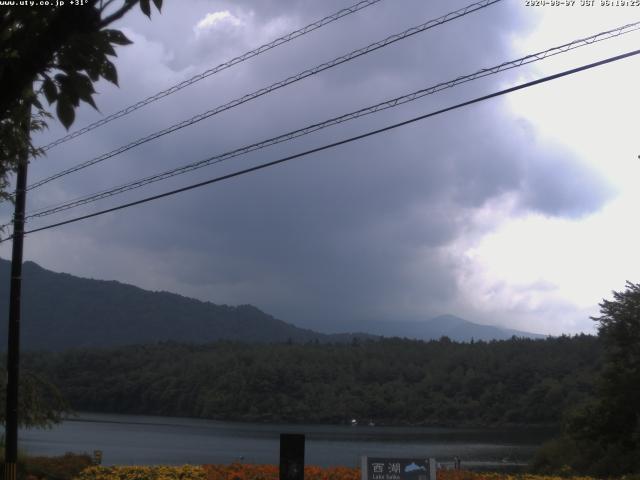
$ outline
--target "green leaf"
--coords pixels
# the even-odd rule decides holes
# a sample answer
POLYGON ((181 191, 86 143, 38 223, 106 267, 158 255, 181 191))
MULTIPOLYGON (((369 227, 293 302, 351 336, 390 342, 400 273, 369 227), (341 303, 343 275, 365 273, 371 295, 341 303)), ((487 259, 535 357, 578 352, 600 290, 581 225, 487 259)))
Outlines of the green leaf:
POLYGON ((150 18, 151 15, 150 0, 140 0, 140 7, 142 11, 146 16, 150 18))
POLYGON ((91 80, 85 75, 81 73, 76 73, 72 78, 72 82, 74 86, 80 93, 89 94, 95 93, 91 80))
POLYGON ((77 73, 71 79, 71 80, 79 98, 85 102, 90 104, 93 108, 98 109, 92 97, 92 94, 95 93, 92 82, 87 76, 83 74, 77 73))
POLYGON ((32 103, 37 109, 42 110, 43 108, 43 107, 41 103, 36 96, 32 99, 32 103))
POLYGON ((99 110, 94 100, 93 99, 92 95, 85 95, 81 94, 80 97, 83 101, 91 105, 95 110, 99 111, 99 110))
POLYGON ((55 76, 59 83, 59 88, 60 92, 58 102, 63 97, 67 103, 68 102, 76 106, 79 106, 80 97, 76 83, 77 82, 76 78, 77 74, 75 73, 68 75, 59 74, 55 76))
POLYGON ((112 56, 117 56, 117 55, 112 45, 108 41, 104 41, 100 48, 101 49, 101 53, 104 54, 112 56))
POLYGON ((78 92, 80 99, 89 104, 95 109, 98 110, 98 108, 93 99, 92 95, 94 91, 91 85, 91 89, 85 89, 85 88, 78 90, 78 92))
POLYGON ((47 77, 44 81, 42 87, 45 96, 50 106, 57 98, 58 92, 55 84, 51 78, 47 77))
POLYGON ((95 37, 95 39, 93 42, 93 48, 92 55, 102 57, 106 55, 110 55, 116 57, 116 52, 113 48, 113 46, 109 40, 109 35, 105 32, 98 32, 95 37))
POLYGON ((87 66, 86 70, 88 74, 92 81, 98 81, 99 79, 100 74, 100 70, 95 68, 91 66, 87 66))
POLYGON ((105 60, 102 65, 101 71, 101 75, 108 81, 118 86, 118 80, 117 71, 113 63, 107 60, 105 60))
POLYGON ((155 5, 159 12, 160 11, 161 11, 162 4, 162 0, 153 0, 154 5, 155 5))
POLYGON ((118 45, 128 45, 134 43, 128 39, 121 31, 117 30, 108 29, 103 31, 103 34, 110 43, 118 45))
POLYGON ((59 119, 66 129, 68 130, 72 124, 75 118, 75 113, 74 108, 68 98, 60 96, 58 99, 56 110, 57 115, 59 119))
POLYGON ((98 81, 100 76, 102 65, 102 59, 95 55, 92 55, 88 60, 84 67, 84 69, 87 73, 90 79, 94 82, 98 81))

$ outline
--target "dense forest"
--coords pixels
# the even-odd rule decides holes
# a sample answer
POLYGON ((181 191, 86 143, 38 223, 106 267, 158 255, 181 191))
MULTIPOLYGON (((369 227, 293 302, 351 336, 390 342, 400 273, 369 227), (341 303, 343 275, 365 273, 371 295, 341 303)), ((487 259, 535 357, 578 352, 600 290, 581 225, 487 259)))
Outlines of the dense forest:
POLYGON ((557 424, 566 410, 588 400, 594 391, 594 380, 601 362, 602 348, 597 337, 583 335, 539 340, 513 338, 507 341, 456 343, 446 338, 427 342, 399 339, 385 339, 377 341, 354 341, 350 344, 291 343, 269 344, 246 344, 231 342, 218 342, 206 345, 167 343, 99 350, 30 353, 24 357, 25 368, 45 377, 58 387, 74 409, 88 411, 185 416, 244 421, 343 423, 353 418, 378 424, 449 425, 557 424))

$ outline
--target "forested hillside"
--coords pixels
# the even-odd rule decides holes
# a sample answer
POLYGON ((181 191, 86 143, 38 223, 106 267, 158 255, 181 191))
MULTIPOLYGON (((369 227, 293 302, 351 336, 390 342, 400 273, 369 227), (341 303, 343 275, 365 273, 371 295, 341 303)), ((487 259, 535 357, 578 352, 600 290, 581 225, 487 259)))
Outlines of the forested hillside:
MULTIPOLYGON (((395 319, 383 322, 346 322, 339 333, 322 333, 299 327, 276 318, 251 305, 230 306, 201 301, 172 293, 150 291, 115 281, 94 280, 50 271, 32 262, 25 262, 23 269, 23 316, 21 328, 21 343, 24 350, 47 350, 56 351, 71 348, 99 348, 170 341, 190 343, 205 343, 220 340, 251 342, 283 342, 290 339, 295 342, 319 341, 325 343, 350 342, 353 338, 372 339, 380 335, 430 340, 445 336, 458 341, 507 339, 514 335, 521 337, 544 337, 535 334, 493 326, 477 324, 452 315, 442 315, 432 319, 412 322, 395 319)), ((0 311, 8 311, 8 296, 10 262, 0 259, 0 311)), ((6 347, 6 317, 0 317, 0 352, 6 347)))
MULTIPOLYGON (((355 335, 345 334, 327 335, 298 327, 275 318, 251 305, 231 306, 204 302, 168 292, 154 292, 118 282, 88 279, 47 270, 32 262, 25 262, 23 269, 23 316, 21 324, 21 342, 24 349, 59 350, 82 347, 110 347, 135 344, 153 343, 167 340, 202 343, 218 340, 234 340, 248 342, 281 342, 290 339, 301 342, 317 339, 324 342, 350 341, 355 335)), ((8 311, 8 296, 10 262, 0 259, 0 311, 8 311)), ((6 348, 6 316, 0 324, 0 349, 6 348)), ((355 336, 367 338, 363 333, 355 336)))
POLYGON ((346 344, 247 344, 224 342, 196 346, 171 343, 104 350, 78 350, 61 353, 31 353, 24 358, 26 368, 44 375, 58 386, 75 409, 89 411, 185 416, 231 420, 342 423, 354 418, 379 424, 466 425, 547 424, 558 422, 565 410, 582 402, 592 394, 594 377, 601 359, 601 348, 597 338, 585 335, 542 340, 520 339, 490 342, 456 343, 446 339, 428 342, 394 339, 346 344))

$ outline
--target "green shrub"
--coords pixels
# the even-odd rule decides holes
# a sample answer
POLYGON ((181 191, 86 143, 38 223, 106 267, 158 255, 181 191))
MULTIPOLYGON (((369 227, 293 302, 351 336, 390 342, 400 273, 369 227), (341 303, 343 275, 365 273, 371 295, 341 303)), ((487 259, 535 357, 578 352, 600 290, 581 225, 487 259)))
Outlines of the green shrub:
POLYGON ((85 469, 93 464, 92 458, 86 454, 79 454, 67 453, 61 456, 50 457, 42 456, 27 457, 20 462, 20 476, 25 479, 54 480, 70 480, 76 477, 85 469))
POLYGON ((551 475, 570 476, 574 474, 574 468, 578 455, 577 447, 574 442, 563 436, 562 438, 552 440, 545 443, 538 449, 531 464, 531 470, 537 474, 551 475))

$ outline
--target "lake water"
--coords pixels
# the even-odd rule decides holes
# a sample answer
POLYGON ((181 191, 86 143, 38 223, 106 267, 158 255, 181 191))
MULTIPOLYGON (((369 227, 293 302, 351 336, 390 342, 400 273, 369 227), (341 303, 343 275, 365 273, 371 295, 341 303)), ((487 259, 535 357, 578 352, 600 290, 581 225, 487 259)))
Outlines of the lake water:
POLYGON ((29 429, 19 431, 20 449, 34 455, 58 455, 67 452, 90 453, 97 449, 103 451, 103 464, 177 464, 230 463, 236 461, 265 464, 279 464, 279 433, 304 433, 306 437, 305 463, 309 465, 358 467, 360 455, 433 457, 442 462, 450 462, 455 455, 461 458, 464 466, 479 468, 494 468, 528 462, 537 447, 554 433, 543 429, 514 429, 504 430, 361 426, 294 425, 237 423, 185 418, 83 413, 48 430, 29 429))

